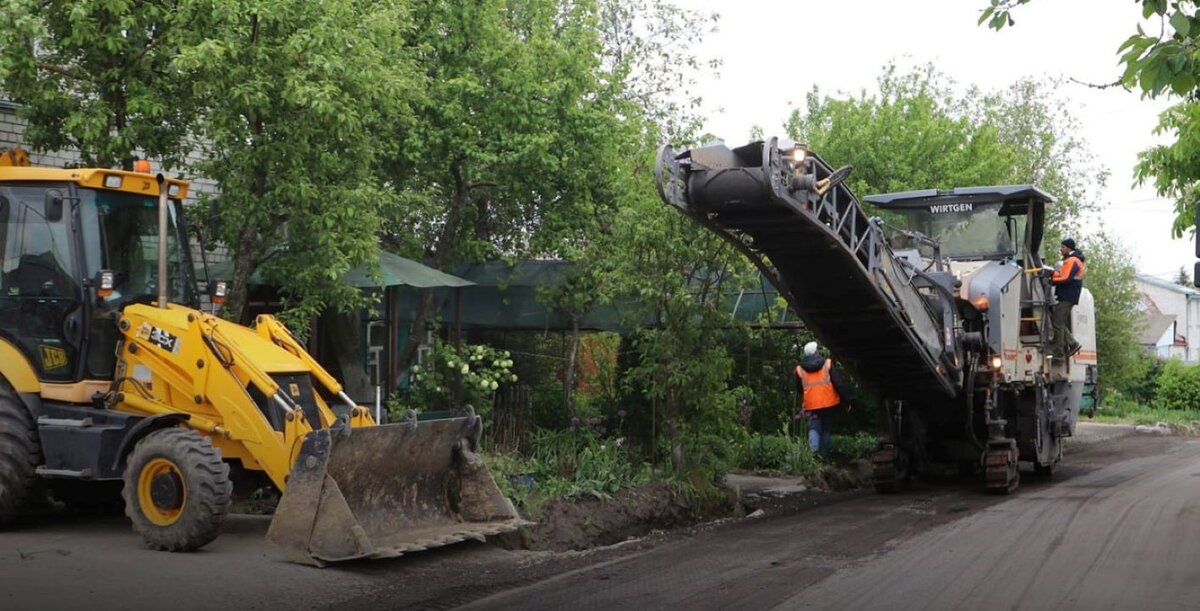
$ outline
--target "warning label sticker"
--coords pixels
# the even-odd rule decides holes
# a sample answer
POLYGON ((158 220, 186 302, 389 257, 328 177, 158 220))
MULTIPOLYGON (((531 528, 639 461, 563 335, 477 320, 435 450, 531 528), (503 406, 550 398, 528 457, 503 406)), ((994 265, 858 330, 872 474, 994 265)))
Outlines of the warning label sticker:
POLYGON ((174 354, 179 354, 181 343, 181 339, 167 331, 144 322, 141 325, 136 333, 136 337, 174 354))

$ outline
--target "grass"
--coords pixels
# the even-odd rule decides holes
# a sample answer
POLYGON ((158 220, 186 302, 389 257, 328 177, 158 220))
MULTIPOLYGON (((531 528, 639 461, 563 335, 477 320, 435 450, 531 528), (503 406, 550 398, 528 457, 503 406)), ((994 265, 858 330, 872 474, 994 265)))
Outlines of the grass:
POLYGON ((1144 425, 1153 425, 1161 422, 1178 427, 1185 426, 1191 426, 1195 423, 1200 422, 1200 409, 1168 409, 1162 406, 1140 404, 1123 397, 1116 397, 1101 404, 1092 420, 1098 422, 1144 425))

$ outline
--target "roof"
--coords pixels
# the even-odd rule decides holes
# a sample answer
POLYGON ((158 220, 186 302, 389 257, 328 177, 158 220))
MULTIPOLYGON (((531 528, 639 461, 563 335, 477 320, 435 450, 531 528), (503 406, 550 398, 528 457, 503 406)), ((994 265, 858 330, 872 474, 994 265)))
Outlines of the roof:
MULTIPOLYGON (((413 260, 404 258, 386 251, 380 251, 378 278, 372 275, 372 266, 361 265, 351 269, 342 278, 343 283, 360 288, 371 288, 395 286, 409 286, 417 288, 462 287, 475 285, 471 281, 445 273, 413 260)), ((209 265, 209 273, 213 278, 227 280, 233 276, 233 261, 229 260, 209 265)), ((255 270, 250 279, 249 284, 262 286, 267 284, 259 270, 255 270)))
POLYGON ((1200 298, 1200 291, 1193 288, 1180 285, 1172 281, 1161 279, 1153 276, 1138 274, 1135 279, 1139 282, 1178 293, 1186 295, 1190 298, 1200 298))
MULTIPOLYGON (((71 182, 90 188, 114 190, 142 195, 159 196, 159 189, 154 175, 115 169, 66 169, 56 168, 0 166, 0 182, 24 181, 39 182, 71 182), (110 176, 121 176, 120 186, 114 189, 105 186, 105 179, 110 176)), ((187 198, 188 182, 168 177, 167 184, 179 186, 179 191, 174 197, 181 199, 187 198)))
MULTIPOLYGON (((871 195, 864 198, 864 201, 885 209, 899 209, 923 207, 928 205, 961 203, 984 204, 1001 203, 1010 204, 1014 207, 1025 206, 1032 200, 1043 204, 1056 202, 1056 198, 1035 186, 1027 185, 1009 185, 974 187, 962 187, 949 190, 938 190, 932 189, 871 195)), ((1024 213, 1024 209, 1015 209, 1008 213, 1024 213)))
POLYGON ((343 278, 344 283, 361 288, 369 288, 383 286, 408 286, 420 288, 447 287, 461 287, 474 285, 471 281, 445 273, 413 260, 402 257, 386 251, 380 251, 379 270, 378 280, 371 276, 370 266, 362 265, 349 270, 343 278))
POLYGON ((1159 340, 1174 324, 1176 319, 1176 315, 1154 314, 1146 314, 1142 316, 1144 323, 1139 334, 1139 345, 1149 346, 1157 345, 1159 340))

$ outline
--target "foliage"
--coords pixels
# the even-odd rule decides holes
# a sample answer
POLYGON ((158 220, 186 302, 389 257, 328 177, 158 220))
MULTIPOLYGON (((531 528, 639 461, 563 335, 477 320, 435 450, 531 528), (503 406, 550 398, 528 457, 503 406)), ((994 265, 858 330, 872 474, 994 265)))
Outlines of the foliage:
POLYGON ((226 308, 238 318, 244 305, 246 280, 261 262, 266 279, 280 286, 291 310, 289 321, 302 323, 326 307, 346 311, 365 303, 361 292, 340 282, 350 267, 376 261, 380 203, 386 198, 374 171, 388 142, 380 127, 404 121, 421 82, 401 36, 411 21, 393 1, 279 0, 268 5, 253 1, 191 0, 187 17, 197 35, 180 50, 176 64, 188 72, 193 95, 205 108, 198 132, 205 158, 195 168, 220 183, 221 240, 228 246, 235 265, 226 308))
POLYGON ((875 434, 860 431, 851 435, 834 434, 831 438, 831 455, 836 461, 847 462, 868 458, 878 447, 878 438, 875 434))
POLYGON ((814 474, 820 470, 820 462, 810 448, 806 437, 781 434, 756 434, 752 435, 746 444, 742 467, 752 469, 778 471, 791 474, 807 475, 814 474))
POLYGON ((1137 425, 1152 425, 1163 423, 1180 426, 1185 425, 1191 426, 1200 421, 1200 410, 1192 408, 1180 410, 1176 409, 1169 409, 1158 405, 1146 404, 1124 395, 1117 393, 1106 399, 1101 405, 1095 419, 1104 422, 1110 422, 1129 423, 1137 425))
POLYGON ((1085 251, 1087 275, 1084 286, 1092 293, 1094 300, 1099 379, 1098 384, 1103 392, 1136 384, 1141 373, 1138 366, 1140 362, 1139 336, 1142 322, 1138 307, 1141 297, 1135 283, 1136 272, 1132 254, 1117 238, 1106 230, 1079 239, 1079 246, 1085 251))
MULTIPOLYGON (((1174 94, 1187 100, 1161 113, 1156 133, 1176 136, 1173 143, 1153 147, 1140 153, 1134 175, 1139 185, 1152 180, 1159 196, 1174 198, 1176 215, 1172 228, 1173 237, 1180 237, 1195 224, 1195 214, 1200 195, 1200 131, 1200 108, 1195 100, 1200 79, 1200 18, 1197 14, 1198 3, 1193 0, 1135 0, 1142 5, 1142 19, 1158 21, 1158 32, 1147 32, 1140 23, 1135 25, 1136 31, 1117 47, 1116 52, 1125 69, 1111 84, 1139 90, 1147 97, 1174 94)), ((979 21, 996 30, 1013 25, 1011 11, 1031 0, 991 0, 990 6, 983 9, 979 21)))
POLYGON ((1172 359, 1165 363, 1158 380, 1158 386, 1155 398, 1155 406, 1170 410, 1194 410, 1200 403, 1200 366, 1190 365, 1185 364, 1180 361, 1172 359))
POLYGON ((609 500, 618 490, 640 486, 651 479, 651 469, 633 453, 620 437, 605 437, 586 427, 571 431, 537 430, 534 435, 533 453, 526 457, 489 457, 489 466, 506 493, 526 507, 556 498, 580 498, 589 497, 609 500))
MULTIPOLYGON (((538 255, 565 257, 603 226, 624 194, 623 168, 638 140, 639 116, 620 100, 624 77, 604 67, 597 4, 559 0, 486 0, 466 3, 447 0, 414 0, 411 7, 415 25, 408 44, 420 51, 420 68, 428 79, 413 121, 395 136, 404 145, 390 153, 384 167, 397 196, 384 229, 384 246, 426 258, 434 267, 443 268, 465 261, 538 255)), ((431 292, 419 301, 413 328, 422 329, 433 308, 431 292)), ((416 340, 411 340, 399 358, 403 367, 415 352, 416 340)))
POLYGON ((187 21, 177 9, 179 2, 164 0, 125 2, 109 0, 6 0, 0 3, 0 81, 7 96, 22 105, 17 113, 29 123, 23 137, 33 149, 43 151, 78 149, 83 166, 131 168, 137 151, 162 162, 166 168, 178 167, 189 149, 185 137, 192 120, 193 101, 186 91, 189 74, 173 65, 174 54, 186 34, 187 21))
POLYGON ((1181 238, 1190 227, 1194 231, 1197 203, 1200 199, 1200 105, 1192 101, 1187 101, 1168 108, 1160 115, 1158 124, 1155 129, 1156 134, 1173 136, 1175 140, 1169 144, 1157 145, 1139 153, 1134 173, 1138 186, 1151 181, 1158 196, 1175 199, 1174 210, 1176 214, 1171 229, 1172 238, 1181 238))
POLYGON ((955 83, 929 65, 905 72, 889 64, 878 79, 878 92, 843 98, 825 96, 815 87, 807 96, 804 109, 793 109, 785 127, 790 137, 805 143, 833 165, 854 164, 854 171, 847 183, 860 195, 921 189, 1004 184, 1038 184, 1060 198, 1050 210, 1048 243, 1071 226, 1081 213, 1094 207, 1094 196, 1108 176, 1077 136, 1077 120, 1054 90, 1054 83, 1023 80, 1001 91, 985 92, 973 87, 963 95, 955 94, 955 83))
POLYGON ((390 415, 396 420, 408 409, 423 410, 436 409, 453 404, 454 388, 461 383, 461 404, 473 406, 477 413, 484 415, 490 413, 493 395, 500 385, 514 383, 519 379, 512 369, 514 364, 508 351, 498 350, 489 346, 463 344, 456 350, 453 344, 438 340, 431 348, 422 364, 411 366, 412 384, 408 393, 389 405, 390 415))
MULTIPOLYGON (((1130 363, 1128 373, 1123 384, 1116 388, 1109 388, 1102 402, 1110 396, 1117 398, 1123 398, 1142 405, 1149 405, 1153 403, 1158 392, 1158 386, 1165 361, 1156 357, 1139 352, 1139 356, 1130 363)), ((1101 369, 1101 380, 1105 373, 1101 369)))

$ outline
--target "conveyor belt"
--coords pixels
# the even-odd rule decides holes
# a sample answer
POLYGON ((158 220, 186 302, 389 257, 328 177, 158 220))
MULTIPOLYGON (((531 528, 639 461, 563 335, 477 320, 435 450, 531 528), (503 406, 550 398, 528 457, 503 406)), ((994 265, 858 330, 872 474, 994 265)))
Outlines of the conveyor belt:
POLYGON ((666 202, 732 243, 752 260, 786 298, 807 327, 834 356, 883 397, 895 399, 928 398, 930 392, 953 397, 958 387, 952 350, 948 350, 940 310, 930 305, 912 282, 912 270, 897 261, 885 243, 879 225, 866 217, 851 191, 840 184, 821 193, 820 182, 834 173, 822 159, 810 154, 802 167, 807 176, 793 179, 794 168, 773 139, 732 149, 720 144, 689 150, 677 155, 669 146, 661 151, 656 170, 660 194, 666 202))

